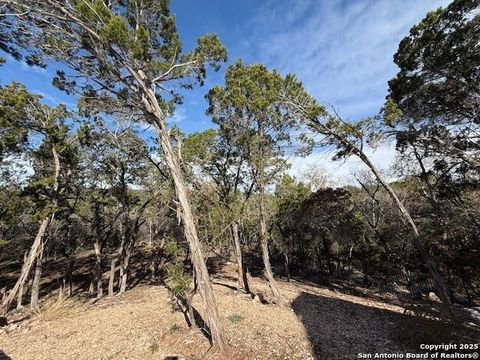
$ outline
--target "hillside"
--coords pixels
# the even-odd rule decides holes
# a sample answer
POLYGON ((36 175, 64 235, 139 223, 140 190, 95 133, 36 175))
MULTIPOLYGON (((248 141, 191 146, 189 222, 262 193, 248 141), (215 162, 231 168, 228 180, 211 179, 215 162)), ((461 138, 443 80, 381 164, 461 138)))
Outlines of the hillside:
MULTIPOLYGON (((235 285, 235 265, 225 263, 213 278, 215 294, 231 348, 227 354, 212 351, 206 337, 198 330, 191 331, 188 327, 182 312, 173 310, 168 291, 162 286, 144 284, 112 298, 104 298, 93 304, 81 295, 54 306, 56 297, 46 300, 45 311, 24 320, 24 314, 16 314, 0 334, 0 348, 4 351, 4 359, 165 359, 172 355, 182 359, 351 359, 361 352, 402 352, 418 350, 417 344, 424 342, 439 342, 457 339, 472 342, 479 333, 471 329, 459 328, 454 329, 433 321, 404 315, 402 307, 390 304, 374 294, 364 297, 355 296, 298 281, 279 281, 281 290, 291 304, 284 308, 254 300, 233 290, 235 285)), ((255 293, 268 293, 267 283, 260 278, 251 278, 255 293)), ((201 311, 200 299, 198 295, 194 298, 194 308, 201 311)))

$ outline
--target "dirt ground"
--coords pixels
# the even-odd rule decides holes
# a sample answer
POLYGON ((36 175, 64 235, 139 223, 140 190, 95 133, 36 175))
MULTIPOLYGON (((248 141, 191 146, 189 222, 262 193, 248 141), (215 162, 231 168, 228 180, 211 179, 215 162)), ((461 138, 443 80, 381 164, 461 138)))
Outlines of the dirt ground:
MULTIPOLYGON (((55 298, 46 301, 45 310, 32 316, 20 313, 9 319, 9 325, 0 330, 0 359, 26 360, 59 359, 225 359, 356 359, 358 353, 419 351, 418 345, 423 342, 473 341, 480 339, 479 333, 474 328, 450 327, 431 320, 422 319, 403 314, 404 308, 375 296, 353 296, 331 288, 326 288, 298 281, 279 281, 280 289, 289 302, 287 307, 261 303, 235 291, 235 264, 226 264, 213 277, 215 294, 231 348, 223 353, 213 351, 207 339, 200 330, 189 330, 182 312, 172 310, 168 292, 164 287, 153 285, 140 285, 123 294, 110 298, 106 297, 95 303, 79 296, 56 303, 55 298)), ((251 278, 254 293, 263 293, 268 301, 268 286, 261 277, 251 278)), ((201 299, 197 294, 194 301, 195 309, 202 313, 201 299)))

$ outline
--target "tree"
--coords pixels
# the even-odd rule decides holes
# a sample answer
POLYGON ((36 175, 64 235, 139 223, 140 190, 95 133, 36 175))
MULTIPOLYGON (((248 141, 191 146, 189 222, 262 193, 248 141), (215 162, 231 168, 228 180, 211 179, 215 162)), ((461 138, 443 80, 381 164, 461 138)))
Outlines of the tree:
POLYGON ((265 275, 268 280, 275 302, 283 305, 284 301, 279 291, 271 267, 268 246, 269 236, 267 226, 267 215, 265 205, 265 194, 267 187, 274 177, 286 167, 286 162, 282 157, 285 153, 285 146, 292 145, 291 131, 295 125, 295 119, 283 105, 278 102, 278 91, 281 87, 283 80, 277 71, 270 71, 262 64, 244 65, 240 60, 227 69, 225 77, 225 86, 216 86, 210 90, 207 96, 209 103, 208 113, 212 116, 213 121, 220 126, 220 132, 225 135, 240 154, 245 154, 245 160, 250 170, 250 175, 254 182, 259 195, 260 229, 260 241, 265 269, 265 275))
POLYGON ((474 0, 457 0, 445 7, 431 12, 418 24, 412 27, 409 34, 400 43, 394 59, 400 70, 396 76, 389 81, 389 94, 383 112, 385 125, 393 132, 397 139, 397 147, 403 151, 406 147, 415 146, 421 155, 435 160, 437 169, 448 172, 457 171, 461 172, 478 171, 480 166, 478 134, 480 130, 478 100, 480 96, 480 73, 478 66, 480 59, 478 48, 480 41, 480 26, 479 3, 474 0))
MULTIPOLYGON (((211 128, 203 132, 191 134, 185 139, 183 156, 184 160, 192 166, 199 166, 203 171, 201 175, 205 174, 209 180, 213 181, 218 198, 214 208, 223 221, 217 221, 220 226, 215 233, 211 233, 211 238, 217 239, 230 230, 237 262, 238 270, 237 282, 239 291, 250 293, 246 271, 243 262, 243 255, 240 237, 240 222, 247 202, 251 197, 254 186, 254 181, 249 175, 246 166, 246 153, 241 151, 234 143, 230 137, 231 133, 225 132, 220 129, 216 131, 211 128)), ((203 208, 206 202, 201 202, 203 208)), ((210 230, 215 227, 209 226, 210 230)))
MULTIPOLYGON (((293 252, 295 247, 298 243, 306 240, 304 234, 300 229, 299 224, 302 222, 304 215, 301 210, 303 201, 311 194, 311 189, 302 182, 297 182, 296 179, 288 175, 284 175, 276 185, 275 190, 275 197, 277 204, 277 209, 274 220, 277 229, 280 234, 275 243, 280 249, 284 257, 285 275, 290 282, 290 264, 293 252)), ((314 218, 312 221, 316 221, 314 218)))
POLYGON ((76 157, 73 144, 74 140, 70 134, 70 128, 66 125, 66 121, 70 114, 63 105, 52 108, 39 102, 39 97, 28 94, 25 88, 17 84, 13 84, 3 89, 6 95, 6 103, 2 104, 2 113, 10 128, 19 129, 17 133, 23 134, 22 139, 25 144, 33 136, 40 136, 40 147, 32 149, 34 174, 25 191, 33 196, 35 205, 35 217, 40 220, 40 225, 33 243, 22 267, 21 274, 15 285, 3 302, 2 306, 5 311, 23 286, 34 263, 37 263, 32 287, 31 306, 37 308, 45 238, 52 223, 64 199, 64 192, 69 182, 69 176, 72 172, 67 170, 76 157), (26 117, 17 117, 22 114, 26 117))
POLYGON ((424 239, 421 235, 416 224, 408 210, 401 201, 390 184, 384 178, 377 168, 366 154, 364 148, 367 138, 373 145, 378 139, 378 134, 375 130, 374 119, 369 118, 353 123, 345 122, 334 108, 331 115, 307 93, 303 89, 302 84, 292 76, 287 76, 286 86, 281 93, 281 99, 289 106, 297 112, 298 116, 302 117, 306 125, 314 131, 325 136, 323 144, 337 148, 336 159, 355 155, 362 161, 389 195, 412 232, 416 246, 424 261, 427 268, 435 283, 438 294, 442 301, 444 313, 452 317, 451 304, 444 281, 426 247, 424 239))
POLYGON ((226 61, 226 51, 217 36, 211 34, 200 37, 196 48, 187 53, 182 53, 182 46, 176 29, 174 16, 170 12, 168 0, 136 0, 117 2, 107 2, 94 0, 64 1, 54 0, 32 3, 28 1, 1 0, 0 5, 5 18, 13 25, 13 35, 7 41, 26 50, 38 53, 46 59, 52 59, 68 66, 70 72, 58 71, 54 83, 61 89, 82 94, 84 100, 93 110, 114 113, 123 112, 152 125, 155 130, 175 186, 179 209, 185 236, 190 246, 193 264, 198 277, 199 289, 214 345, 224 349, 226 342, 193 218, 189 197, 180 164, 171 142, 166 124, 166 115, 172 112, 174 104, 182 100, 173 83, 188 88, 196 82, 202 83, 206 75, 206 63, 218 69, 220 61, 226 61), (28 44, 21 40, 29 36, 28 44))

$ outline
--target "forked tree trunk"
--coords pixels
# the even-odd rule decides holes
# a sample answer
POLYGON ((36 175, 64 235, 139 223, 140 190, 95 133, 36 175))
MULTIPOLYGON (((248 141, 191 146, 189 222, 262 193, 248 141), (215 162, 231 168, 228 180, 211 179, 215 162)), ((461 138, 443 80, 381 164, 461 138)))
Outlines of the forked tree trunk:
POLYGON ((260 239, 262 252, 262 256, 264 265, 264 272, 267 279, 273 296, 274 302, 280 305, 284 305, 285 301, 282 296, 278 289, 278 287, 273 275, 270 262, 268 244, 268 236, 266 222, 265 197, 263 180, 261 179, 259 184, 260 202, 260 239))
POLYGON ((39 294, 43 262, 43 255, 44 245, 43 241, 38 250, 35 261, 36 262, 35 267, 34 275, 31 290, 31 298, 30 305, 31 309, 36 310, 39 308, 38 302, 39 298, 39 294))
POLYGON ((200 245, 185 183, 180 165, 171 143, 165 121, 165 116, 161 108, 156 95, 152 88, 146 85, 146 78, 143 72, 130 69, 131 74, 136 78, 141 87, 142 92, 146 95, 142 99, 156 130, 158 139, 165 157, 166 163, 172 177, 178 198, 178 205, 182 222, 185 237, 189 244, 193 266, 196 273, 198 284, 198 289, 204 305, 206 321, 210 329, 212 344, 222 350, 228 346, 219 315, 218 310, 208 272, 200 245))
POLYGON ((240 239, 239 232, 239 225, 236 220, 232 225, 232 234, 234 242, 235 248, 235 253, 237 262, 238 272, 238 291, 244 292, 248 294, 250 291, 249 285, 244 266, 243 262, 243 258, 240 239))

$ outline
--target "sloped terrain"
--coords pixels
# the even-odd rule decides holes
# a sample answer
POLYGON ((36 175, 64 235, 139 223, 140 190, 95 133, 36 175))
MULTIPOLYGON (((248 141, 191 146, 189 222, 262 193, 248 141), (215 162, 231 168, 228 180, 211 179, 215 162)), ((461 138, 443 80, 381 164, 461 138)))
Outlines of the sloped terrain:
MULTIPOLYGON (((354 359, 359 352, 401 352, 418 350, 418 345, 423 342, 462 339, 469 342, 479 338, 477 330, 464 328, 451 328, 434 321, 403 315, 403 307, 378 300, 378 297, 356 296, 300 282, 279 282, 283 294, 289 299, 290 307, 282 307, 263 303, 235 291, 235 265, 227 264, 217 271, 213 279, 216 296, 231 347, 227 353, 219 353, 210 348, 208 340, 200 330, 189 330, 182 312, 173 309, 168 292, 163 286, 141 285, 113 298, 105 298, 93 304, 87 299, 79 297, 57 303, 55 298, 46 301, 45 310, 30 317, 20 313, 9 319, 11 323, 0 331, 0 348, 5 359, 171 359, 176 358, 201 359, 354 359)), ((268 286, 260 277, 251 279, 255 293, 263 293, 268 301, 268 286)), ((194 307, 201 315, 202 309, 198 294, 194 300, 194 307)))

